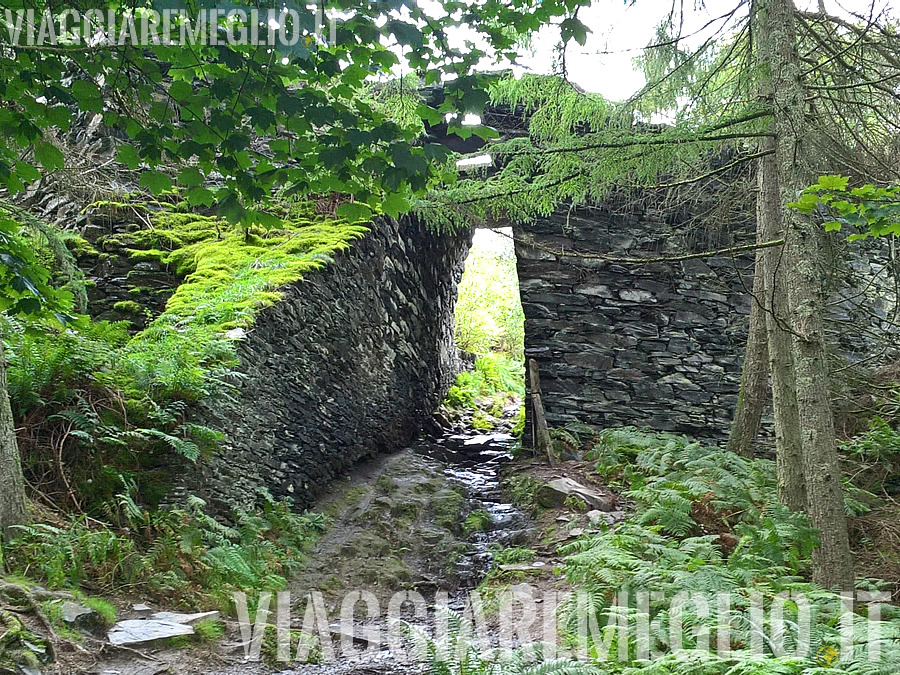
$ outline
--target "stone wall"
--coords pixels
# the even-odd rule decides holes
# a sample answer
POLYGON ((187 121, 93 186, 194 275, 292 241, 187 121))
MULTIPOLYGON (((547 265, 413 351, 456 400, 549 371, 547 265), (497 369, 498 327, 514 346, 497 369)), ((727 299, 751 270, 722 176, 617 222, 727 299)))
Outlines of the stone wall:
MULTIPOLYGON (((561 209, 550 217, 516 231, 519 281, 525 316, 526 358, 536 359, 541 379, 542 397, 550 427, 579 422, 598 427, 629 425, 690 434, 702 438, 722 438, 727 432, 737 397, 750 301, 746 289, 752 286, 752 257, 727 257, 638 264, 605 261, 597 256, 654 258, 691 252, 677 223, 652 210, 621 214, 598 206, 561 209)), ((737 223, 719 240, 698 242, 697 249, 704 250, 752 237, 752 223, 737 223)))
MULTIPOLYGON (((752 209, 730 208, 726 225, 705 227, 689 214, 670 207, 618 208, 602 205, 560 209, 550 217, 515 231, 519 281, 525 316, 525 354, 538 363, 544 404, 551 427, 577 422, 600 428, 625 424, 687 434, 698 438, 720 440, 727 436, 737 400, 751 298, 753 255, 696 258, 677 262, 651 262, 654 257, 670 258, 754 241, 752 209), (642 258, 649 262, 638 264, 612 261, 607 258, 642 258)), ((834 377, 832 384, 839 426, 849 424, 845 412, 859 407, 859 383, 866 383, 880 367, 898 356, 900 266, 887 241, 848 242, 843 235, 830 237, 828 249, 830 299, 826 323, 834 377)))
POLYGON ((281 302, 263 311, 239 349, 241 362, 238 395, 210 403, 203 412, 204 422, 224 431, 229 439, 223 451, 190 472, 183 489, 202 496, 220 509, 254 500, 258 486, 266 486, 274 496, 292 496, 299 505, 308 505, 322 487, 364 457, 408 445, 429 418, 454 380, 458 365, 452 329, 456 290, 472 235, 434 235, 419 223, 383 219, 347 252, 338 254, 334 262, 288 288, 281 302))

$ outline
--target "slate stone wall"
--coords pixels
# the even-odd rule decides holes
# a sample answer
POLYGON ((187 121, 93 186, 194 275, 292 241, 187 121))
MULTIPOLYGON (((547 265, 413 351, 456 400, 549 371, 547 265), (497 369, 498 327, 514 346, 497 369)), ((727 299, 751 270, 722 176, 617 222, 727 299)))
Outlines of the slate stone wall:
MULTIPOLYGON (((701 438, 721 438, 727 434, 737 397, 750 303, 746 289, 752 287, 752 257, 727 257, 638 264, 605 261, 597 256, 653 258, 691 253, 691 248, 677 222, 667 221, 660 211, 616 213, 603 206, 561 209, 550 217, 516 231, 519 282, 525 315, 525 354, 538 363, 544 407, 551 427, 577 422, 599 427, 630 425, 689 434, 701 438)), ((693 247, 703 250, 752 239, 752 222, 736 223, 716 241, 699 242, 693 247)))
POLYGON ((202 420, 229 435, 227 445, 218 455, 192 469, 181 489, 205 497, 214 507, 227 512, 234 504, 247 505, 255 499, 258 487, 265 485, 274 496, 292 496, 298 505, 307 505, 326 484, 366 456, 401 448, 410 442, 434 411, 458 372, 459 364, 452 333, 456 290, 471 241, 471 232, 455 236, 431 234, 422 224, 383 219, 348 251, 337 255, 334 262, 288 288, 283 301, 263 311, 240 347, 241 371, 238 396, 208 403, 202 420))

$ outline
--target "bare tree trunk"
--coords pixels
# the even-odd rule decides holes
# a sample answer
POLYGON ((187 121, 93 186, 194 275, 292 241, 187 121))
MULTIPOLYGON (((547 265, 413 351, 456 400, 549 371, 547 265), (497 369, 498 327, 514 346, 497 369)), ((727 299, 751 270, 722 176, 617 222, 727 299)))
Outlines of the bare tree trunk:
MULTIPOLYGON (((766 321, 765 312, 758 302, 752 302, 749 318, 748 334, 739 395, 727 446, 727 450, 748 458, 754 455, 753 445, 758 435, 762 414, 766 404, 768 385, 768 366, 766 321)), ((764 293, 763 257, 765 249, 758 249, 755 263, 753 287, 753 294, 757 299, 764 293)), ((757 241, 767 241, 762 239, 758 230, 757 241)))
POLYGON ((814 149, 809 141, 804 111, 805 90, 801 80, 801 68, 796 49, 793 2, 789 0, 768 0, 767 37, 771 42, 771 64, 776 130, 776 147, 785 231, 785 279, 788 291, 793 359, 808 510, 813 526, 819 531, 820 544, 813 554, 813 581, 823 587, 854 590, 854 572, 843 500, 840 465, 836 447, 824 337, 824 271, 822 263, 823 229, 811 219, 786 206, 811 180, 807 154, 814 149))
POLYGON ((11 526, 24 524, 26 519, 24 481, 15 432, 15 428, 7 388, 7 364, 5 358, 2 337, 0 335, 0 537, 5 540, 15 533, 11 526))
MULTIPOLYGON (((775 248, 762 249, 761 275, 756 281, 762 280, 762 290, 757 295, 757 302, 763 303, 768 343, 769 369, 771 380, 776 442, 776 465, 779 502, 794 511, 801 512, 806 511, 806 495, 792 352, 792 338, 788 329, 787 292, 784 277, 783 251, 775 248)), ((782 209, 776 156, 773 154, 759 158, 757 166, 758 195, 757 200, 757 227, 760 240, 769 241, 782 236, 782 209)), ((775 150, 774 139, 765 139, 761 145, 761 150, 775 150)))

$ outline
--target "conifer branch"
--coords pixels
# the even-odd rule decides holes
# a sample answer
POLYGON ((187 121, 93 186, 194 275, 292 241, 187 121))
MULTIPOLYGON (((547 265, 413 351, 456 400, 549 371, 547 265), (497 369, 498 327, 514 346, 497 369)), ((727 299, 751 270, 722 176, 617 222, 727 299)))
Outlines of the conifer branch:
POLYGON ((666 137, 638 138, 621 141, 608 141, 586 144, 575 147, 564 147, 537 149, 525 149, 516 151, 502 152, 503 157, 516 156, 549 155, 553 154, 574 153, 597 149, 620 149, 641 146, 676 145, 701 142, 713 142, 751 138, 775 137, 773 132, 735 132, 731 133, 677 138, 666 137))
POLYGON ((741 245, 708 251, 674 256, 642 257, 620 257, 604 254, 569 251, 562 249, 556 249, 538 244, 530 237, 513 237, 514 240, 536 250, 554 255, 561 258, 570 258, 596 260, 612 263, 640 264, 674 262, 679 262, 696 259, 726 255, 732 255, 754 251, 767 248, 779 247, 784 244, 784 238, 761 242, 741 245))

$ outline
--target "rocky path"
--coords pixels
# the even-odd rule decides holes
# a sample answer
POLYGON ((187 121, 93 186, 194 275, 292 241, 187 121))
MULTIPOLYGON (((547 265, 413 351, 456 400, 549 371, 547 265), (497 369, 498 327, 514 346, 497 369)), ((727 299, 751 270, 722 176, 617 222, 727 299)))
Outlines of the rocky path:
POLYGON ((492 574, 503 573, 502 583, 520 584, 544 592, 565 586, 565 580, 551 572, 561 564, 556 547, 601 520, 611 525, 623 517, 616 497, 593 482, 590 465, 567 461, 553 468, 535 462, 513 463, 509 450, 513 438, 505 433, 480 434, 460 421, 451 429, 437 429, 407 449, 360 463, 351 473, 333 483, 313 509, 327 514, 331 523, 290 588, 290 627, 295 632, 290 661, 277 661, 273 643, 263 648, 261 661, 244 660, 244 644, 237 622, 227 622, 226 641, 213 647, 185 650, 161 649, 141 657, 120 654, 91 671, 99 675, 275 675, 417 675, 425 671, 424 665, 406 654, 408 632, 391 615, 434 635, 438 619, 435 604, 462 611, 468 593, 484 580, 497 550, 515 548, 530 551, 534 557, 523 563, 494 565, 492 574), (543 507, 537 521, 512 503, 501 487, 501 473, 519 473, 541 487, 535 495, 543 507), (300 663, 293 659, 301 630, 322 636, 320 663, 300 663), (399 594, 412 592, 422 597, 421 615, 407 602, 397 613, 391 609, 399 594), (342 607, 349 596, 355 609, 342 624, 342 607), (307 615, 310 593, 318 596, 315 615, 307 615))
MULTIPOLYGON (((324 675, 358 673, 419 673, 422 666, 405 662, 388 648, 387 607, 397 592, 419 592, 431 608, 437 598, 446 597, 450 607, 461 608, 465 592, 476 587, 490 567, 493 547, 527 543, 535 534, 533 521, 505 499, 500 488, 501 468, 513 459, 507 451, 514 438, 505 433, 482 434, 458 424, 455 429, 438 432, 395 454, 380 456, 357 465, 351 473, 333 483, 312 510, 327 513, 331 524, 309 556, 303 571, 290 585, 292 630, 302 629, 308 593, 320 592, 335 648, 334 655, 321 664, 294 665, 263 657, 263 662, 246 662, 237 624, 229 622, 225 643, 209 649, 150 651, 143 660, 132 654, 118 654, 91 669, 98 675, 154 675, 167 672, 179 675, 324 675), (338 645, 348 625, 340 626, 342 601, 353 591, 372 593, 379 606, 379 618, 354 620, 351 631, 359 638, 367 628, 379 630, 381 646, 363 655, 346 654, 338 645)), ((429 631, 433 616, 420 623, 429 631)), ((404 616, 415 623, 415 615, 404 616)))

